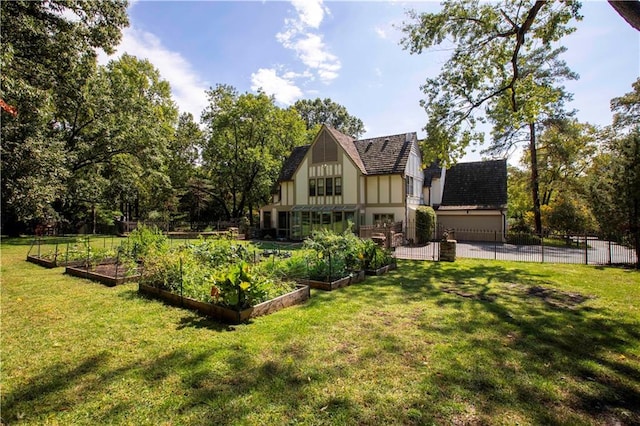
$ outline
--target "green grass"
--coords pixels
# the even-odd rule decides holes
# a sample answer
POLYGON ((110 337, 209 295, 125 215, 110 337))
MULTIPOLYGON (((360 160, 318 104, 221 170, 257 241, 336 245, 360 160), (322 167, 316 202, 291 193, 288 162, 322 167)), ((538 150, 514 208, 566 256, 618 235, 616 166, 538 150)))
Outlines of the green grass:
POLYGON ((400 261, 398 271, 332 292, 313 291, 311 300, 304 305, 286 309, 244 325, 230 327, 138 295, 136 283, 110 287, 63 275, 62 268, 48 270, 24 261, 29 246, 27 240, 9 240, 2 243, 1 292, 2 420, 11 424, 374 424, 640 424, 640 272, 630 270, 573 265, 559 265, 471 260, 443 263, 400 261))

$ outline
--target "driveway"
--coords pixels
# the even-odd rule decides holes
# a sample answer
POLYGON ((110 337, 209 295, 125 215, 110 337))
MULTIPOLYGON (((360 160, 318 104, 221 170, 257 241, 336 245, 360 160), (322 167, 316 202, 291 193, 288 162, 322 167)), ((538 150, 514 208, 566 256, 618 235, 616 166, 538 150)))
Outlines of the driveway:
MULTIPOLYGON (((605 264, 627 264, 636 262, 635 251, 612 242, 593 239, 589 239, 587 249, 575 247, 554 247, 534 245, 519 245, 499 243, 475 242, 457 242, 456 252, 457 258, 472 258, 553 263, 572 263, 600 265, 605 264)), ((426 246, 414 247, 405 246, 396 248, 395 253, 397 259, 438 260, 439 242, 433 242, 426 246)))

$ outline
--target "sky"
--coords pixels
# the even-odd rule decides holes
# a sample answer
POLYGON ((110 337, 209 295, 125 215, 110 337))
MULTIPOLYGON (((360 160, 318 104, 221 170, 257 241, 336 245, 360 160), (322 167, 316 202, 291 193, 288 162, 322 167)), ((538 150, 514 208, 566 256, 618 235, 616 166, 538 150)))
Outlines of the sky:
MULTIPOLYGON (((406 13, 409 9, 435 13, 440 7, 438 2, 292 0, 288 1, 139 1, 131 2, 129 9, 130 26, 124 30, 121 43, 112 57, 100 56, 101 63, 125 53, 150 60, 171 85, 174 99, 181 112, 191 112, 197 120, 208 103, 205 91, 219 84, 229 84, 241 92, 255 92, 260 88, 274 97, 279 106, 286 107, 301 99, 329 98, 346 107, 349 113, 361 119, 367 128, 364 138, 414 132, 423 139, 427 115, 418 102, 425 97, 420 88, 426 79, 438 75, 448 53, 439 48, 414 56, 400 46, 402 23, 410 21, 406 13)), ((580 75, 580 80, 565 82, 565 88, 575 96, 570 107, 576 108, 579 121, 605 126, 611 123, 610 99, 632 91, 631 85, 640 75, 640 33, 632 28, 604 1, 585 1, 581 10, 583 20, 574 24, 578 30, 561 41, 568 49, 563 58, 571 69, 580 75)), ((481 160, 479 149, 469 153, 461 161, 481 160)), ((519 159, 511 158, 509 163, 516 163, 519 159)))

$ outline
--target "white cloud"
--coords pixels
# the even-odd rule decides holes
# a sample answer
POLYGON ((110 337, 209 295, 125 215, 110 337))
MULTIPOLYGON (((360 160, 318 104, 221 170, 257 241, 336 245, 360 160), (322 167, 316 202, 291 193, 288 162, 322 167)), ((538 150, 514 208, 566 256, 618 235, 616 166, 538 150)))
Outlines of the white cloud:
POLYGON ((292 4, 298 13, 300 21, 305 25, 317 29, 319 27, 324 17, 324 13, 329 11, 323 5, 323 0, 291 0, 292 4))
POLYGON ((378 37, 382 39, 386 39, 387 38, 387 34, 386 30, 380 27, 375 27, 374 30, 378 37))
POLYGON ((341 68, 341 62, 335 55, 331 53, 325 44, 322 35, 312 31, 318 29, 325 15, 329 10, 322 5, 322 0, 291 0, 298 15, 295 19, 286 18, 283 31, 276 34, 276 38, 284 47, 295 51, 297 56, 304 65, 308 67, 306 73, 315 73, 322 82, 329 83, 339 76, 338 72, 341 68))
POLYGON ((282 77, 278 76, 275 69, 267 69, 261 68, 256 73, 252 73, 251 78, 252 84, 251 89, 255 91, 262 89, 268 94, 274 96, 277 102, 287 105, 291 105, 302 96, 302 91, 291 81, 292 73, 285 73, 282 77))
POLYGON ((147 59, 159 70, 161 77, 170 83, 173 97, 181 112, 189 112, 193 114, 195 119, 199 119, 201 113, 208 103, 205 91, 210 85, 203 81, 194 70, 191 64, 179 53, 170 50, 163 46, 160 39, 151 33, 139 30, 133 27, 124 29, 122 40, 114 55, 108 56, 103 53, 99 55, 99 61, 104 64, 110 60, 120 57, 124 52, 142 59, 147 59))

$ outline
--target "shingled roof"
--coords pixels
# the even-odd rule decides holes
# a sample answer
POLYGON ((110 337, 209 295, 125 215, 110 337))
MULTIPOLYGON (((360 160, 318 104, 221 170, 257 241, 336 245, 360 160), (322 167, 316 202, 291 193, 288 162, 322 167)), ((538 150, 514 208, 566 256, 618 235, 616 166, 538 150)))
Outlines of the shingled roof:
POLYGON ((366 169, 361 158, 360 157, 356 148, 354 145, 354 139, 329 126, 324 126, 332 135, 338 142, 343 149, 352 160, 362 173, 366 173, 366 169))
MULTIPOLYGON (((329 126, 324 126, 364 175, 372 175, 404 173, 409 156, 412 142, 417 141, 417 136, 415 132, 360 140, 356 140, 329 126)), ((292 181, 295 172, 309 150, 310 145, 305 145, 294 149, 283 165, 278 181, 292 181)))
POLYGON ((310 147, 310 145, 295 147, 288 158, 287 158, 283 164, 280 175, 277 181, 288 181, 293 180, 293 177, 300 163, 301 163, 310 147))
POLYGON ((362 160, 367 174, 372 175, 395 174, 404 172, 406 167, 410 152, 412 143, 416 141, 417 137, 415 132, 358 140, 354 142, 358 154, 362 160))
POLYGON ((451 206, 484 209, 496 209, 507 208, 507 165, 506 160, 485 161, 456 164, 447 170, 441 207, 451 206))

